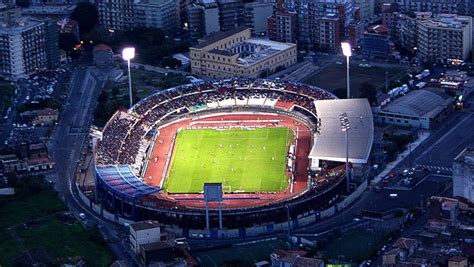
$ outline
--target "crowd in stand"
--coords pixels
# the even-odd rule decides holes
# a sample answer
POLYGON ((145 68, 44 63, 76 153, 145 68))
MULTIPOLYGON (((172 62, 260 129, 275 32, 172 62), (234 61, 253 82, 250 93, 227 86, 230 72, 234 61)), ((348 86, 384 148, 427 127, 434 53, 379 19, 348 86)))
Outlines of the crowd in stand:
POLYGON ((163 120, 166 115, 173 112, 177 114, 190 111, 192 107, 203 105, 228 99, 265 98, 286 102, 292 102, 315 114, 314 100, 332 99, 336 97, 325 90, 303 84, 266 80, 244 79, 238 79, 218 82, 210 82, 197 85, 185 85, 162 91, 146 98, 135 105, 128 113, 121 111, 117 112, 104 128, 102 139, 99 143, 97 158, 97 165, 116 164, 131 164, 135 163, 136 156, 140 147, 141 141, 148 131, 155 123, 163 120))

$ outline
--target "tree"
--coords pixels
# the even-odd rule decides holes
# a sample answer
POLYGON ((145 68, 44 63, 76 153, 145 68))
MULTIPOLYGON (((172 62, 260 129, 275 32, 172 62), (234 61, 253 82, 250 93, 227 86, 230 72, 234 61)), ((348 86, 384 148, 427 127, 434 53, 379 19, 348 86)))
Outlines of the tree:
POLYGON ((165 57, 161 62, 162 67, 169 67, 174 69, 180 67, 182 65, 181 61, 178 60, 172 57, 165 57))
POLYGON ((79 23, 79 28, 81 35, 85 33, 89 33, 94 27, 98 22, 98 11, 94 4, 92 4, 88 2, 79 2, 76 7, 71 14, 70 19, 75 20, 79 23))
POLYGON ((16 0, 16 5, 19 7, 24 8, 28 8, 31 4, 31 0, 16 0))
POLYGON ((359 92, 360 90, 360 96, 363 98, 367 98, 367 99, 371 105, 377 102, 377 91, 374 85, 373 85, 369 83, 365 82, 361 85, 359 92))
POLYGON ((65 50, 67 55, 73 56, 78 53, 74 50, 76 45, 79 44, 79 43, 76 37, 71 33, 60 33, 59 36, 59 48, 65 50))
POLYGON ((333 89, 333 94, 337 96, 338 98, 342 99, 346 99, 347 97, 347 89, 343 88, 338 88, 334 90, 333 89))

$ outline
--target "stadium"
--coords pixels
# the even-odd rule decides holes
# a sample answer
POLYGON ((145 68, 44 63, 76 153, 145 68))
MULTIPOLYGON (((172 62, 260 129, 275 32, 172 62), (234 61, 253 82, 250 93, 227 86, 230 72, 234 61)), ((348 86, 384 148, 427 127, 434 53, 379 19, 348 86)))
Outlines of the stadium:
POLYGON ((105 213, 115 221, 134 221, 155 219, 183 237, 206 229, 205 210, 209 209, 210 229, 202 233, 216 238, 247 236, 279 231, 295 226, 309 224, 337 211, 339 202, 348 195, 344 164, 346 157, 344 138, 349 138, 348 158, 352 166, 363 167, 367 162, 371 149, 373 137, 373 121, 369 103, 364 99, 337 100, 334 95, 322 89, 298 83, 258 79, 234 79, 179 86, 158 92, 142 100, 126 111, 117 111, 93 141, 95 161, 95 201, 105 213), (221 185, 223 195, 221 203, 205 201, 203 191, 206 183, 221 185), (340 118, 341 114, 347 117, 352 126, 349 137, 341 131, 340 118), (218 210, 222 210, 222 228, 218 230, 219 222, 218 210))

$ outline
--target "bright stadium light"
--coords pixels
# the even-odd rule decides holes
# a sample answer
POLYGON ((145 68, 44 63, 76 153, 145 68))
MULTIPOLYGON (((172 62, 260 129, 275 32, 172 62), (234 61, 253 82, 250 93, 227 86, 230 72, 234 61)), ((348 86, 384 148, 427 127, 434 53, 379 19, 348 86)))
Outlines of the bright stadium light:
POLYGON ((351 45, 347 42, 342 42, 341 44, 343 55, 346 56, 346 61, 347 69, 346 67, 347 75, 347 99, 351 98, 350 97, 350 89, 349 70, 349 59, 352 55, 351 45))
POLYGON ((127 61, 128 69, 128 74, 129 88, 129 92, 130 108, 132 107, 133 103, 132 90, 131 75, 131 71, 130 62, 135 56, 135 48, 133 47, 127 47, 122 50, 122 58, 127 61))
POLYGON ((123 59, 128 61, 134 58, 135 56, 135 48, 133 47, 127 47, 122 50, 122 57, 123 59))
POLYGON ((349 162, 348 158, 349 158, 348 138, 348 132, 351 127, 350 124, 347 113, 346 114, 345 112, 340 115, 339 116, 341 126, 341 130, 345 133, 345 151, 346 157, 345 170, 347 182, 347 189, 348 194, 350 190, 349 186, 350 178, 350 173, 349 162))
POLYGON ((342 42, 341 45, 343 53, 343 55, 347 57, 351 57, 352 56, 351 45, 347 42, 342 42))

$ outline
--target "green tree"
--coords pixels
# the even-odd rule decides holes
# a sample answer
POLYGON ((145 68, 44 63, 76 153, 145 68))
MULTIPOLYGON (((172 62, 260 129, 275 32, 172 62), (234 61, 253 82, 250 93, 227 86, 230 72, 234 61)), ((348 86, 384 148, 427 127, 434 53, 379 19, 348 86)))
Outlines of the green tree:
POLYGON ((71 14, 70 18, 74 20, 78 21, 80 33, 82 34, 90 32, 98 22, 98 11, 95 5, 91 3, 87 2, 79 2, 76 7, 71 14))
POLYGON ((363 83, 362 83, 359 90, 360 92, 360 96, 363 98, 367 98, 367 99, 371 105, 372 105, 377 102, 377 91, 374 85, 373 85, 369 83, 365 82, 363 83))
POLYGON ((161 62, 161 66, 164 67, 169 67, 174 69, 180 67, 182 65, 181 61, 178 60, 172 57, 165 57, 161 62))
POLYGON ((17 6, 23 8, 28 8, 31 4, 31 0, 17 0, 15 1, 17 6))

